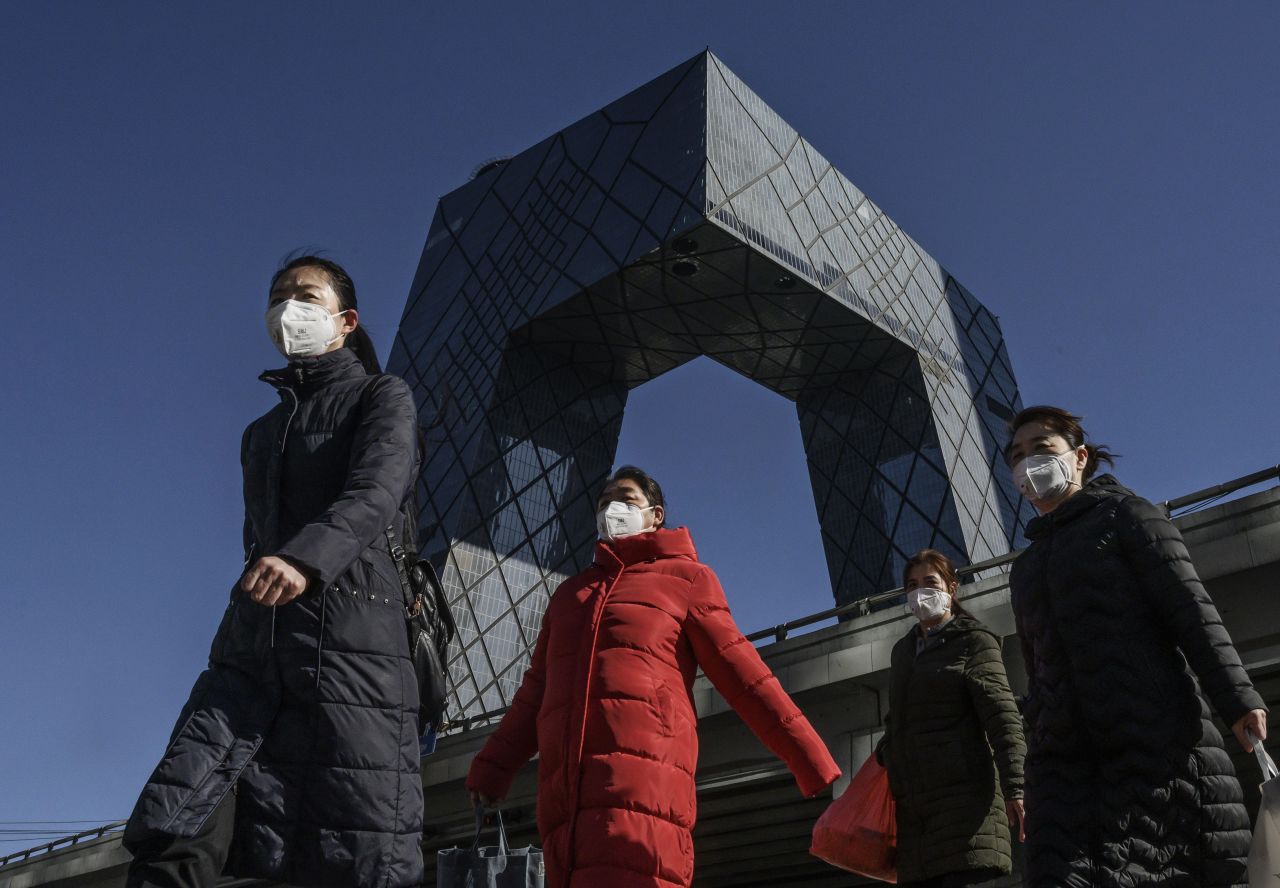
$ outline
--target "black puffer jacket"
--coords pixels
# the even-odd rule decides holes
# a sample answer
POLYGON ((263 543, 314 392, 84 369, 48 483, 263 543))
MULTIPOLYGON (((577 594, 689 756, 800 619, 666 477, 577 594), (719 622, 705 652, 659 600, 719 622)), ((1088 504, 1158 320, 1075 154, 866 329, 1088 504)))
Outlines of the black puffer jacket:
POLYGON ((1010 872, 1012 864, 1005 799, 1022 796, 1024 746, 1021 722, 1006 677, 999 640, 985 625, 966 615, 956 615, 917 652, 918 628, 914 626, 892 649, 890 677, 890 712, 878 755, 886 767, 897 806, 897 869, 899 882, 914 882, 959 872, 986 869, 1010 872))
POLYGON ((1033 520, 1026 531, 1033 544, 1016 560, 1011 573, 1012 602, 1029 672, 1027 784, 1027 881, 1032 886, 1175 887, 1245 885, 1250 825, 1230 760, 1200 698, 1193 672, 1221 717, 1230 725, 1251 709, 1263 708, 1214 606, 1197 577, 1179 533, 1159 509, 1103 475, 1049 514, 1033 520))
POLYGON ((231 874, 273 879, 301 886, 411 886, 422 881, 421 835, 423 812, 416 720, 417 688, 408 655, 400 584, 385 538, 415 474, 416 413, 409 388, 395 376, 368 377, 350 349, 341 349, 262 375, 280 391, 282 402, 246 429, 242 453, 246 515, 246 544, 254 555, 278 554, 314 577, 305 595, 277 609, 257 605, 236 587, 212 646, 209 668, 198 678, 165 755, 141 795, 124 837, 130 848, 158 835, 192 836, 233 786, 236 794, 236 825, 228 869, 231 874))

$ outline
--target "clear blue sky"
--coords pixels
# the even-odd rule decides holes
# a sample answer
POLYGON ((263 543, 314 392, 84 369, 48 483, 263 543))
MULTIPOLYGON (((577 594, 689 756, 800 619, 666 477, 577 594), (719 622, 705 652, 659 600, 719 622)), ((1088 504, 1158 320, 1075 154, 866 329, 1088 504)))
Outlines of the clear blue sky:
MULTIPOLYGON (((1279 254, 1280 6, 1273 3, 732 3, 8 3, 0 43, 0 287, 3 324, 3 615, 0 626, 0 820, 123 817, 163 747, 238 571, 241 512, 237 451, 242 426, 274 401, 256 373, 279 362, 262 329, 266 282, 283 253, 300 246, 322 247, 349 267, 361 291, 362 318, 386 353, 437 201, 488 156, 517 152, 708 46, 1001 317, 1024 402, 1059 402, 1087 415, 1090 432, 1123 454, 1119 476, 1152 499, 1168 498, 1278 462, 1276 258, 1279 254)), ((813 506, 792 406, 703 360, 634 393, 619 456, 651 468, 725 584, 743 628, 756 629, 830 603, 813 506)))

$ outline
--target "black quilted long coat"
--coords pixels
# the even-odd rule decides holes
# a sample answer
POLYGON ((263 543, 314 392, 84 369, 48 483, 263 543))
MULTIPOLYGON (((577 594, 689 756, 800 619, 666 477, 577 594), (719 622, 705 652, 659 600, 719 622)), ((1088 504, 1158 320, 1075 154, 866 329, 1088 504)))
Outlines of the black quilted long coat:
POLYGON ((416 412, 406 383, 392 376, 368 377, 350 349, 341 349, 262 375, 280 391, 281 403, 247 428, 242 451, 246 513, 246 543, 255 557, 275 553, 293 561, 314 578, 303 596, 275 609, 257 605, 236 586, 212 646, 208 669, 198 677, 163 758, 141 794, 125 833, 125 845, 133 849, 157 836, 194 836, 228 792, 235 792, 235 830, 227 869, 231 875, 270 879, 294 885, 393 888, 420 884, 423 805, 417 735, 417 686, 408 654, 400 584, 384 533, 389 523, 398 526, 398 510, 415 473, 416 412))
POLYGON ((1264 703, 1254 690, 1214 606, 1197 577, 1180 534, 1160 510, 1104 474, 1052 512, 1031 521, 1026 534, 1033 542, 1014 564, 1011 577, 1013 607, 1029 673, 1030 689, 1024 713, 1028 725, 1025 800, 1027 815, 1026 880, 1030 887, 1079 886, 1184 888, 1245 885, 1250 825, 1238 780, 1196 682, 1228 725, 1264 703))

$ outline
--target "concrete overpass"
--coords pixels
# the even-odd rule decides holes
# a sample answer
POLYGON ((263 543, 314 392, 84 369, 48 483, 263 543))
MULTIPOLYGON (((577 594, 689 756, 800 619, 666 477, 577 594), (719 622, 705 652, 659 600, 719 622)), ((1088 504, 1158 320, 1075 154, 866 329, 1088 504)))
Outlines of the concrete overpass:
MULTIPOLYGON (((695 832, 697 888, 740 886, 848 886, 865 882, 807 856, 809 830, 831 797, 803 800, 786 770, 756 741, 705 679, 699 677, 694 692, 700 717, 699 822, 695 832)), ((839 613, 832 611, 754 635, 763 656, 821 733, 848 776, 866 758, 880 733, 887 697, 889 650, 913 621, 892 591, 839 613)), ((1175 519, 1251 675, 1273 712, 1280 708, 1280 488, 1274 487, 1211 506, 1215 499, 1244 487, 1243 480, 1168 503, 1176 509, 1204 506, 1175 519)), ((434 852, 470 840, 473 818, 462 784, 469 761, 493 729, 492 718, 481 717, 441 738, 437 751, 422 762, 429 811, 423 846, 429 862, 427 885, 434 885, 434 852)), ((122 885, 127 858, 116 832, 0 859, 0 887, 115 888, 122 885)), ((974 573, 960 591, 968 609, 1005 637, 1004 657, 1016 692, 1022 692, 1025 675, 1010 608, 1006 560, 974 573)), ((511 838, 518 845, 538 843, 533 823, 535 766, 531 764, 519 775, 505 809, 511 838)), ((1254 758, 1237 751, 1234 757, 1252 810, 1256 810, 1258 773, 1254 758)), ((1251 476, 1255 483, 1276 478, 1276 469, 1251 476)), ((264 885, 224 879, 223 886, 264 885)), ((836 795, 847 786, 847 777, 834 787, 836 795)))

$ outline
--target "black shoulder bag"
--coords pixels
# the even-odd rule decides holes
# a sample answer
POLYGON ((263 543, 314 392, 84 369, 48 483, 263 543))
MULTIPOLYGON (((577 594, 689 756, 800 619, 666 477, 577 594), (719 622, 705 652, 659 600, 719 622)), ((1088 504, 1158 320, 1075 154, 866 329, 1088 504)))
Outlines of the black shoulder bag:
MULTIPOLYGON (((419 690, 419 736, 425 735, 430 728, 438 729, 444 724, 449 690, 449 675, 447 667, 447 650, 457 631, 440 579, 432 564, 419 558, 417 539, 417 479, 425 454, 424 437, 420 426, 417 430, 416 450, 412 485, 401 505, 401 536, 397 541, 393 524, 384 529, 388 550, 395 563, 402 590, 409 651, 419 690)), ((378 376, 371 376, 365 394, 371 389, 378 376)))
POLYGON ((399 541, 391 524, 385 530, 388 549, 395 564, 401 584, 410 658, 415 672, 419 693, 419 736, 423 736, 431 729, 439 730, 444 724, 450 683, 447 665, 448 646, 458 633, 440 578, 431 562, 419 558, 417 535, 417 479, 425 454, 425 442, 422 429, 418 426, 412 484, 401 505, 401 533, 399 541))
POLYGON ((425 734, 429 728, 439 729, 444 722, 449 688, 449 675, 447 667, 447 649, 456 634, 456 627, 438 574, 430 562, 419 558, 416 543, 416 512, 407 503, 402 512, 403 528, 401 540, 396 541, 393 526, 385 530, 390 553, 396 565, 404 597, 409 650, 419 689, 419 734, 425 734))

